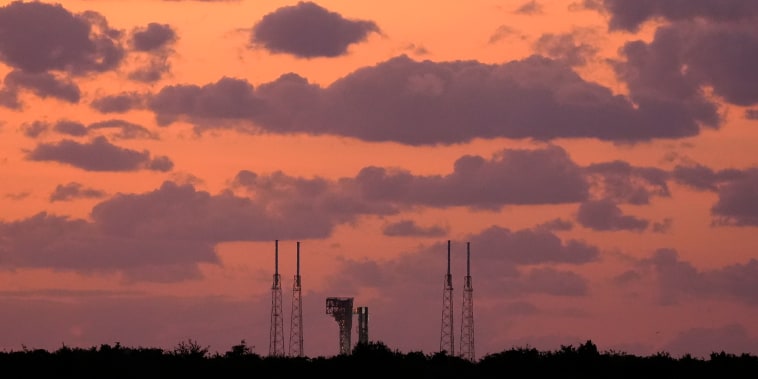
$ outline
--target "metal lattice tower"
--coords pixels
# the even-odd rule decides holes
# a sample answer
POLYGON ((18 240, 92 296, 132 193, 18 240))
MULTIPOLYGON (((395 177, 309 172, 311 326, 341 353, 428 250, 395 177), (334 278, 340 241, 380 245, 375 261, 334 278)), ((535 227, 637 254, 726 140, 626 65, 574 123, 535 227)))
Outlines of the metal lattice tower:
POLYGON ((451 272, 450 267, 450 240, 448 240, 447 263, 447 272, 444 279, 443 300, 440 343, 440 352, 446 351, 448 355, 454 355, 454 338, 453 307, 453 289, 451 272))
POLYGON ((356 312, 358 315, 358 344, 368 344, 369 340, 368 335, 368 322, 369 320, 368 307, 358 307, 356 312))
POLYGON ((467 273, 465 277, 464 283, 462 307, 461 337, 460 342, 460 355, 462 358, 473 362, 475 360, 474 339, 474 316, 472 279, 470 273, 470 243, 467 241, 467 273))
POLYGON ((303 329, 302 308, 301 287, 300 264, 300 243, 298 240, 297 245, 297 269, 296 274, 294 277, 292 301, 291 314, 290 339, 290 356, 295 357, 303 357, 303 329))
POLYGON ((351 344, 352 320, 353 314, 353 297, 346 298, 336 297, 330 297, 326 299, 326 313, 332 315, 339 325, 339 355, 350 355, 352 347, 351 344))
POLYGON ((269 356, 284 356, 285 353, 284 348, 283 323, 281 279, 278 270, 278 239, 275 242, 275 272, 273 276, 272 293, 271 318, 270 323, 270 337, 269 356))

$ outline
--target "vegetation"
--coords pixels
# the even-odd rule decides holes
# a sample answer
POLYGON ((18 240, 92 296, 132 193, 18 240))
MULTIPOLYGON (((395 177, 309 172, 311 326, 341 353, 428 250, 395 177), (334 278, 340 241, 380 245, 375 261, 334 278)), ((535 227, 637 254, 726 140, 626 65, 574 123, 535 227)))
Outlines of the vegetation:
POLYGON ((321 377, 325 375, 332 378, 364 378, 400 376, 414 378, 677 378, 758 378, 758 356, 747 354, 712 353, 707 360, 688 356, 674 358, 666 353, 658 353, 651 356, 637 356, 616 352, 599 352, 591 340, 579 346, 563 346, 555 351, 542 351, 532 348, 516 348, 485 356, 474 363, 442 352, 431 354, 416 352, 403 353, 389 348, 381 342, 358 344, 350 355, 340 355, 332 357, 270 357, 257 355, 244 341, 224 353, 209 354, 209 349, 192 340, 180 342, 173 350, 140 347, 134 348, 107 344, 87 349, 63 346, 57 350, 50 352, 40 349, 0 352, 0 367, 8 374, 3 377, 60 378, 184 378, 193 377, 224 378, 321 377))

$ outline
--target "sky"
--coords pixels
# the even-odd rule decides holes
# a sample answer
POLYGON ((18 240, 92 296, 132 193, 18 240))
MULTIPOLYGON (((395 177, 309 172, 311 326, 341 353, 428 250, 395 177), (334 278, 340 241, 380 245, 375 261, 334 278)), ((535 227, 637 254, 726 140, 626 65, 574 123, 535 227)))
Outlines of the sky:
POLYGON ((591 340, 600 350, 645 355, 661 352, 707 357, 711 352, 758 353, 758 70, 758 3, 753 0, 580 0, 428 1, 68 0, 61 2, 0 1, 0 284, 0 349, 91 347, 109 344, 170 349, 189 339, 220 354, 243 341, 257 354, 268 355, 276 245, 282 282, 284 338, 288 342, 298 241, 300 245, 304 352, 307 357, 339 354, 339 327, 325 311, 326 297, 353 297, 355 306, 369 308, 369 338, 401 352, 439 352, 448 240, 450 245, 455 341, 459 342, 467 243, 470 248, 476 358, 521 346, 550 350, 591 340))

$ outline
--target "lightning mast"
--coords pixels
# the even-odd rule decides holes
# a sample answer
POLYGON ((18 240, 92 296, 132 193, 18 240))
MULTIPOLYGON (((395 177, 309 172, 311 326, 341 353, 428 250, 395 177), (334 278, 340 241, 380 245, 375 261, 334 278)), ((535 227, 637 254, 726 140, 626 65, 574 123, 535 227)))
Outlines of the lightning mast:
POLYGON ((450 267, 450 249, 451 243, 448 239, 447 258, 447 272, 444 279, 443 302, 441 327, 440 348, 441 352, 447 352, 448 355, 454 355, 453 308, 453 292, 452 279, 450 267))
POLYGON ((467 242, 467 269, 464 283, 462 307, 462 312, 460 356, 465 359, 473 362, 475 360, 474 339, 474 316, 472 279, 470 273, 470 242, 467 242))
POLYGON ((273 276, 272 293, 271 319, 270 322, 270 339, 269 356, 282 356, 286 353, 284 352, 283 327, 282 300, 281 278, 278 269, 278 240, 275 240, 275 272, 273 276))
POLYGON ((290 356, 295 357, 303 357, 303 330, 301 287, 300 264, 300 243, 298 240, 297 245, 297 270, 294 278, 291 313, 290 340, 290 356))

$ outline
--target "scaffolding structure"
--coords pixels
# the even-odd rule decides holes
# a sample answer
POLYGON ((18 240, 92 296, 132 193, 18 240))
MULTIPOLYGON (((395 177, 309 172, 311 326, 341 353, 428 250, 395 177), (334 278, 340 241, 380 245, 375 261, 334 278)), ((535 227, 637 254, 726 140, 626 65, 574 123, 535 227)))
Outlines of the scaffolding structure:
POLYGON ((350 355, 352 347, 351 344, 351 339, 353 312, 353 297, 330 297, 326 299, 326 314, 332 315, 337 322, 339 327, 339 355, 350 355))
POLYGON ((301 357, 304 355, 303 344, 303 329, 302 306, 302 299, 301 295, 302 289, 301 285, 300 264, 300 243, 298 240, 297 245, 297 268, 296 275, 294 276, 292 300, 291 314, 290 333, 289 348, 290 356, 295 357, 301 357))
POLYGON ((278 240, 275 240, 275 269, 273 277, 273 282, 271 290, 272 298, 271 309, 270 332, 269 356, 284 356, 285 353, 284 348, 282 300, 281 278, 278 269, 278 240))
POLYGON ((460 342, 460 356, 464 359, 471 361, 475 361, 474 326, 473 286, 472 283, 472 278, 470 274, 470 242, 467 242, 467 262, 466 275, 464 279, 464 284, 462 306, 461 335, 460 342))
POLYGON ((450 253, 451 243, 449 239, 447 242, 447 272, 444 278, 442 317, 441 323, 440 346, 440 352, 445 352, 449 355, 454 355, 454 338, 453 307, 453 289, 451 272, 450 267, 450 253))

